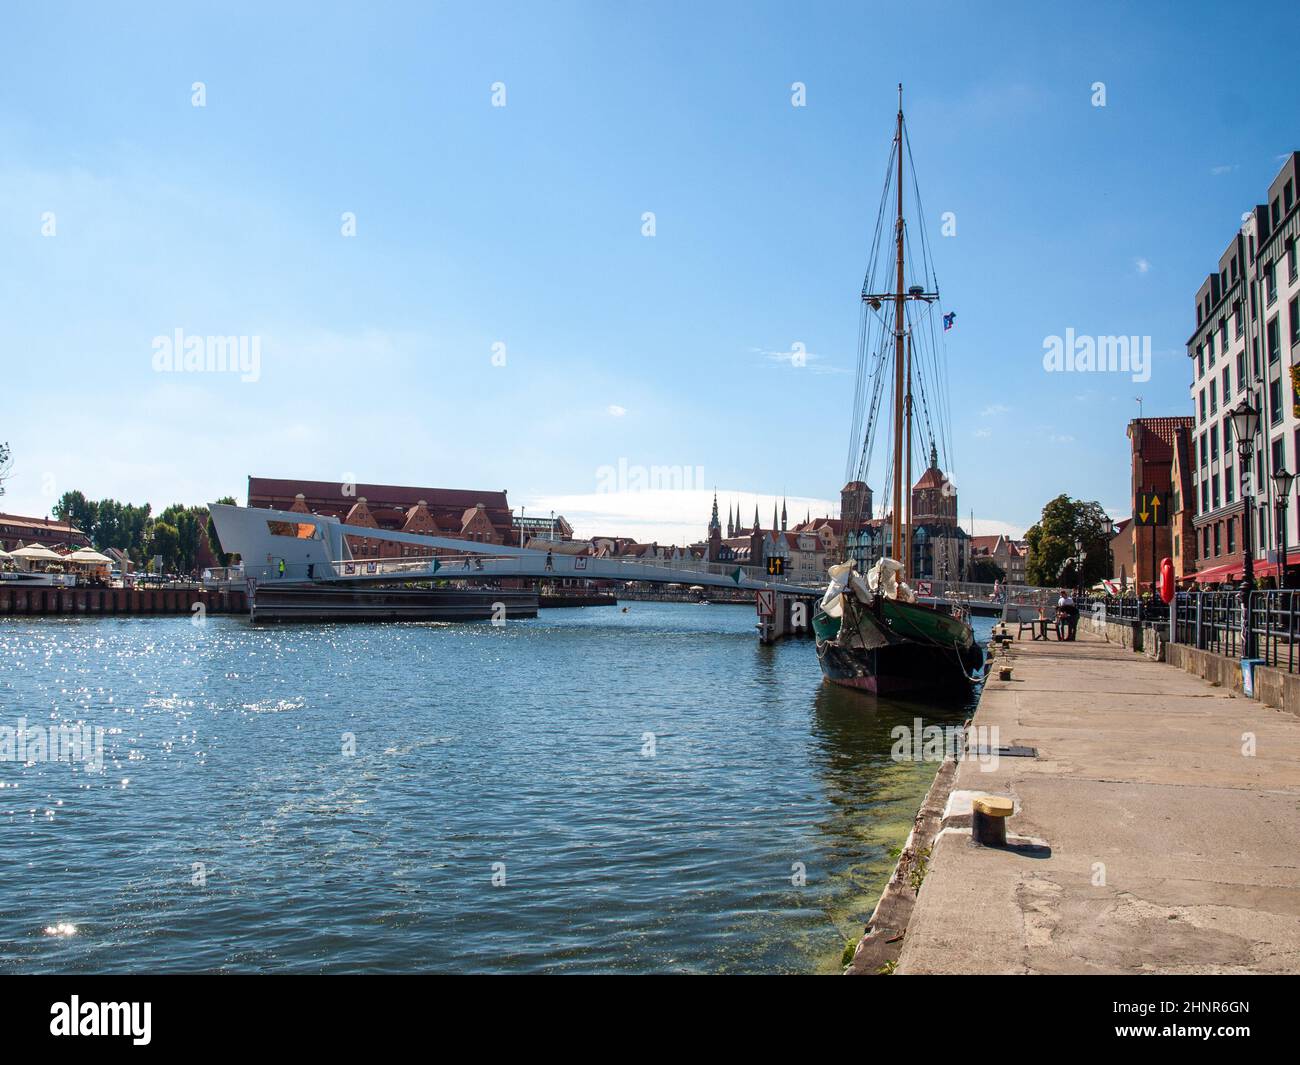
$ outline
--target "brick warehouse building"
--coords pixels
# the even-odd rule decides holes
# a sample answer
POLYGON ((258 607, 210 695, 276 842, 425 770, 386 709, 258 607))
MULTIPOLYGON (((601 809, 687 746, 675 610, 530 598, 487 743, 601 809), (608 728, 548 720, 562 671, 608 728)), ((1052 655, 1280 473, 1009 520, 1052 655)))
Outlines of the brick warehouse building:
MULTIPOLYGON (((425 535, 434 535, 498 544, 511 542, 513 518, 505 491, 462 490, 421 487, 249 477, 247 501, 250 507, 300 511, 336 517, 347 524, 425 535)), ((428 554, 426 549, 371 538, 348 536, 348 543, 355 557, 393 557, 410 554, 428 554)))
POLYGON ((1153 579, 1153 536, 1155 541, 1154 556, 1156 567, 1162 558, 1185 559, 1191 528, 1190 513, 1182 509, 1173 521, 1175 498, 1185 498, 1191 487, 1190 471, 1184 457, 1190 453, 1190 438, 1194 428, 1194 420, 1191 416, 1135 419, 1129 423, 1127 431, 1132 451, 1132 472, 1131 497, 1135 505, 1141 489, 1158 491, 1165 500, 1172 519, 1156 526, 1141 526, 1134 522, 1125 531, 1132 545, 1133 578, 1138 590, 1151 590, 1153 579), (1176 472, 1184 483, 1176 484, 1174 480, 1176 472))
POLYGON ((25 546, 36 543, 49 548, 67 548, 76 549, 91 546, 88 536, 80 529, 66 522, 48 518, 24 516, 9 514, 0 514, 0 550, 14 550, 20 543, 25 546))

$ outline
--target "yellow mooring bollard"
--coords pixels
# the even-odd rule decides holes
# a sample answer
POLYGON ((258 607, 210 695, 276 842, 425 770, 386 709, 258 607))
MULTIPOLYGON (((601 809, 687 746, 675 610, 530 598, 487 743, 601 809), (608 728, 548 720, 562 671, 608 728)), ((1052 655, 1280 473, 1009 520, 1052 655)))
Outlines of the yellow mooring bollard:
POLYGON ((972 830, 972 842, 982 846, 1006 846, 1006 818, 1010 817, 1014 809, 1013 801, 1009 798, 998 796, 981 796, 973 801, 972 830))

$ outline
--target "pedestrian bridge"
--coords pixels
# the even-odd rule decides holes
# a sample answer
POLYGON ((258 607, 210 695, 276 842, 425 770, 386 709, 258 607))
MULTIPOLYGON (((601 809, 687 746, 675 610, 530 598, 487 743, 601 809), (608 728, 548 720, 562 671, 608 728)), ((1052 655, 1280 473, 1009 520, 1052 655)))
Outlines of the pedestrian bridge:
POLYGON ((755 578, 742 566, 694 561, 608 559, 394 531, 345 524, 330 516, 212 503, 210 510, 223 551, 241 555, 243 566, 233 570, 210 570, 204 583, 219 585, 252 581, 259 585, 278 582, 326 582, 338 584, 436 580, 483 581, 521 578, 543 580, 571 579, 694 585, 735 589, 770 590, 806 598, 822 595, 823 585, 755 578), (428 554, 376 559, 354 559, 346 542, 349 535, 428 549, 428 554))

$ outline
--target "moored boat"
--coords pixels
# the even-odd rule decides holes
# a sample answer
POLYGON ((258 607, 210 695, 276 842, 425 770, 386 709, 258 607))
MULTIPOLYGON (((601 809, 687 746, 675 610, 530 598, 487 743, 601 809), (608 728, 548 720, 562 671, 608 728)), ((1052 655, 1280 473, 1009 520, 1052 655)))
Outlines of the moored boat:
MULTIPOLYGON (((870 266, 862 290, 862 310, 849 463, 852 479, 847 487, 862 487, 845 498, 867 500, 865 513, 846 508, 841 516, 846 554, 851 554, 857 531, 869 524, 870 493, 865 481, 886 382, 892 384, 892 403, 887 405, 893 445, 886 471, 894 487, 887 546, 901 561, 885 553, 874 559, 865 579, 859 569, 868 560, 854 556, 830 569, 831 582, 812 620, 819 662, 827 681, 875 693, 923 691, 966 693, 982 679, 984 657, 965 612, 944 603, 920 604, 907 583, 913 572, 912 502, 902 489, 911 486, 912 447, 917 428, 913 418, 916 400, 926 405, 925 374, 919 398, 914 393, 914 321, 908 316, 911 308, 929 321, 932 346, 934 313, 939 297, 932 271, 922 270, 923 283, 907 285, 903 159, 911 153, 906 141, 900 85, 896 133, 870 266), (880 291, 875 283, 877 253, 888 250, 891 291, 880 291), (892 248, 881 241, 893 181, 896 207, 892 248)), ((931 468, 942 490, 949 483, 939 470, 933 420, 925 407, 924 429, 930 436, 931 468)), ((931 383, 942 380, 936 356, 931 383)), ((920 241, 924 257, 927 245, 922 231, 920 241)), ((946 330, 954 316, 943 316, 946 330)))

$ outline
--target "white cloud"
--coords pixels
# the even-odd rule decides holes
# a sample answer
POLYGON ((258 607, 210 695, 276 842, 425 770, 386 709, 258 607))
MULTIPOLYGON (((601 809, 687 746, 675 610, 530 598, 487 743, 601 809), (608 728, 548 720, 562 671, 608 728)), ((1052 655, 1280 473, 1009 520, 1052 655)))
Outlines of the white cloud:
POLYGON ((994 417, 1002 414, 1009 413, 1010 409, 1008 406, 1001 404, 994 404, 984 408, 980 413, 980 417, 994 417))
POLYGON ((1144 274, 1148 273, 1151 267, 1150 261, 1139 256, 1134 262, 1136 269, 1140 274, 1144 274))
POLYGON ((1215 176, 1220 176, 1234 171, 1239 168, 1235 163, 1230 165, 1218 165, 1211 168, 1210 173, 1215 176))
POLYGON ((607 409, 608 414, 614 417, 623 417, 627 413, 626 408, 616 404, 610 404, 607 409))

